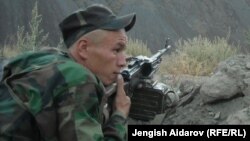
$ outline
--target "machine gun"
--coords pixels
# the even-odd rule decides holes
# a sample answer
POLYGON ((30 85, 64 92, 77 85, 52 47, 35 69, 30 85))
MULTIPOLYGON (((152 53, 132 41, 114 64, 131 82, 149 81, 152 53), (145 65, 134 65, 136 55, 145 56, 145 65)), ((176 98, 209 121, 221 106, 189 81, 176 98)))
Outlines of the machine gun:
MULTIPOLYGON (((143 56, 132 57, 127 60, 128 64, 126 68, 121 73, 124 79, 125 84, 124 88, 127 94, 131 99, 131 107, 130 111, 129 116, 134 119, 144 121, 149 121, 154 119, 157 114, 165 113, 166 109, 176 104, 179 100, 179 96, 175 93, 173 89, 167 85, 163 83, 153 80, 154 75, 159 68, 160 64, 162 60, 162 55, 172 47, 168 44, 168 40, 167 40, 164 48, 160 50, 150 58, 143 56)), ((108 94, 114 92, 114 87, 108 90, 108 94)))

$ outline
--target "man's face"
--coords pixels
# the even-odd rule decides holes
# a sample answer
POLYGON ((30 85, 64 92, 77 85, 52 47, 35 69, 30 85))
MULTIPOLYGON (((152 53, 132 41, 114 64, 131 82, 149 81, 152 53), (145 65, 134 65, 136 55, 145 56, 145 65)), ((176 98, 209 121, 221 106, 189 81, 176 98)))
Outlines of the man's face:
POLYGON ((108 85, 112 83, 116 80, 117 76, 121 71, 122 68, 126 65, 126 61, 125 50, 127 42, 127 36, 125 31, 124 30, 120 30, 118 31, 107 31, 107 34, 105 34, 104 38, 101 39, 100 42, 92 44, 91 45, 88 49, 88 56, 86 62, 87 67, 100 78, 102 82, 106 85, 108 85))

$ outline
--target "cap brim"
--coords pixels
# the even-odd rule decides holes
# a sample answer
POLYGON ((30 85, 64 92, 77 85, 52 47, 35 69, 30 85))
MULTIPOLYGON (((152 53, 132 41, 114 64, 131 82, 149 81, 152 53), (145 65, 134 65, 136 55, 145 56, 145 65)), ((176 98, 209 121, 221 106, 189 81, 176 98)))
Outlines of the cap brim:
POLYGON ((134 25, 136 20, 136 15, 137 14, 134 13, 130 14, 123 16, 118 17, 110 22, 100 26, 99 28, 107 30, 112 30, 125 29, 126 32, 130 30, 134 25))

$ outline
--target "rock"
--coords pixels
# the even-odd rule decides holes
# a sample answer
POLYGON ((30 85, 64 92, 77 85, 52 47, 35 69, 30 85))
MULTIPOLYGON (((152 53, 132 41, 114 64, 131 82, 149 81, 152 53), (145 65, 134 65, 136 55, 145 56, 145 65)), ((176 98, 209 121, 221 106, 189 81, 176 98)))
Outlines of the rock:
POLYGON ((245 95, 250 95, 250 78, 246 78, 248 79, 244 79, 243 82, 248 86, 241 92, 245 95))
POLYGON ((231 57, 224 61, 220 63, 216 69, 215 70, 215 74, 210 77, 209 81, 206 81, 202 86, 200 92, 203 97, 204 103, 209 103, 220 100, 227 99, 234 97, 235 95, 242 94, 246 95, 250 94, 249 90, 250 82, 250 71, 249 67, 250 57, 249 55, 238 55, 231 57))
POLYGON ((238 93, 240 92, 240 91, 237 85, 237 82, 233 79, 224 74, 218 74, 220 75, 215 75, 211 77, 211 79, 201 86, 200 93, 202 97, 204 103, 211 103, 220 100, 228 99, 234 96, 238 93))
POLYGON ((237 113, 234 113, 228 116, 228 118, 226 120, 226 124, 238 124, 236 125, 240 124, 244 125, 246 124, 250 124, 250 107, 248 107, 246 108, 241 110, 236 112, 237 113))
POLYGON ((214 119, 218 120, 220 117, 221 112, 217 112, 214 116, 214 119))
POLYGON ((181 94, 185 95, 189 93, 194 89, 195 83, 193 81, 189 80, 185 80, 181 82, 179 88, 179 90, 183 93, 181 94))

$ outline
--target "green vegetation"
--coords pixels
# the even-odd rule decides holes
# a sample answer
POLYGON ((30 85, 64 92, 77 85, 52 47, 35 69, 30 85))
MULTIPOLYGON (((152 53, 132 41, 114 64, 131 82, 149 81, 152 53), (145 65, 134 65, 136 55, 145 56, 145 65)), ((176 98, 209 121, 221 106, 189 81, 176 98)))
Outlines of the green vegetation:
POLYGON ((40 25, 42 20, 42 18, 40 14, 38 14, 38 10, 37 3, 36 1, 34 8, 32 10, 32 17, 30 23, 29 22, 30 33, 26 33, 25 39, 26 39, 23 46, 19 46, 22 50, 26 51, 30 50, 35 51, 42 46, 47 39, 48 38, 48 34, 47 34, 43 36, 43 29, 40 29, 40 25))
POLYGON ((29 23, 29 31, 31 32, 24 32, 24 26, 18 27, 18 29, 15 37, 16 41, 11 43, 5 44, 6 45, 2 48, 1 53, 2 56, 8 58, 15 56, 21 52, 28 51, 35 51, 40 48, 44 44, 48 37, 48 34, 43 35, 43 29, 40 29, 40 25, 42 20, 42 16, 38 13, 38 9, 37 2, 36 2, 32 11, 31 19, 29 23))
POLYGON ((239 52, 239 47, 234 46, 229 44, 228 41, 228 37, 226 38, 221 38, 217 37, 212 41, 204 37, 199 36, 192 39, 184 40, 183 41, 179 40, 176 44, 177 49, 176 52, 175 52, 170 55, 164 57, 163 62, 161 65, 160 72, 162 74, 166 73, 178 75, 179 74, 187 74, 201 76, 205 76, 211 74, 216 66, 218 65, 218 63, 239 52))

